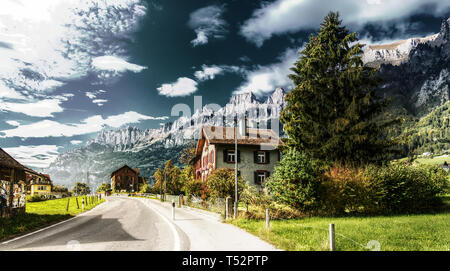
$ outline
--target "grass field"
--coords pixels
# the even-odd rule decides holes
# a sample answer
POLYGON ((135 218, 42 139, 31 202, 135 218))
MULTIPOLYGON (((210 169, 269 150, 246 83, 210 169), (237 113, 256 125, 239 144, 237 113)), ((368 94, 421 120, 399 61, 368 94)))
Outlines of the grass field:
POLYGON ((265 221, 240 219, 230 222, 233 224, 244 229, 281 249, 292 251, 329 250, 328 228, 330 223, 335 223, 336 239, 336 250, 347 251, 361 251, 368 250, 367 245, 372 240, 379 242, 381 251, 450 251, 450 213, 442 213, 440 214, 365 217, 329 218, 322 217, 290 220, 271 221, 270 231, 265 230, 265 221))
MULTIPOLYGON (((17 216, 10 219, 0 219, 0 240, 6 239, 38 229, 63 220, 70 218, 82 212, 82 206, 81 201, 83 197, 72 197, 70 198, 58 199, 39 202, 27 202, 26 207, 26 213, 23 215, 17 216), (69 201, 69 207, 68 211, 66 210, 68 201, 69 201), (76 201, 78 198, 78 207, 76 201)), ((97 202, 89 202, 89 204, 85 204, 85 212, 93 208, 102 202, 104 202, 104 200, 97 202)))

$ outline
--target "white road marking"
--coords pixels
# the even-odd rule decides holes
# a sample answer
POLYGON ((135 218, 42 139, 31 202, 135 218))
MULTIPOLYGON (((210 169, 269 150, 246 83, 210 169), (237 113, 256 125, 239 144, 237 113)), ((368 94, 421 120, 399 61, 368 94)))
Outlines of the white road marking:
POLYGON ((174 237, 174 251, 180 251, 181 249, 181 244, 179 234, 175 227, 174 223, 172 222, 161 213, 154 208, 149 204, 149 199, 143 199, 139 198, 139 200, 143 203, 149 208, 151 209, 160 216, 161 216, 166 223, 170 225, 169 226, 171 230, 174 237))

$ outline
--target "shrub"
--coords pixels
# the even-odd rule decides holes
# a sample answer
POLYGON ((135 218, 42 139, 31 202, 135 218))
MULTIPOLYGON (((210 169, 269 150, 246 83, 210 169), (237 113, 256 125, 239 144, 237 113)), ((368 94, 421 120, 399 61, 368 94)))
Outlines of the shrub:
MULTIPOLYGON (((209 190, 211 198, 215 199, 220 198, 232 197, 233 201, 235 197, 235 173, 233 169, 227 168, 221 168, 214 171, 207 179, 207 189, 209 190)), ((242 192, 244 186, 244 182, 242 178, 238 176, 238 195, 242 192)))
POLYGON ((203 183, 201 180, 191 179, 189 180, 188 180, 184 186, 184 191, 188 200, 189 200, 191 196, 201 197, 202 195, 202 187, 203 183))
POLYGON ((269 193, 275 201, 291 206, 303 212, 314 211, 318 206, 318 196, 320 185, 320 181, 319 177, 322 170, 319 166, 303 153, 301 153, 291 148, 275 168, 275 172, 264 185, 268 188, 269 193))
POLYGON ((319 212, 324 215, 365 214, 388 214, 411 213, 418 213, 435 210, 442 205, 441 197, 445 192, 447 188, 447 173, 438 167, 425 165, 415 166, 403 164, 394 164, 380 167, 372 165, 364 168, 348 168, 340 166, 335 166, 326 171, 322 176, 321 195, 322 207, 319 212))
POLYGON ((422 165, 414 166, 410 166, 403 164, 394 164, 384 167, 379 167, 371 166, 366 169, 365 176, 371 178, 379 196, 379 200, 380 210, 384 213, 417 213, 434 210, 442 205, 442 201, 441 197, 447 189, 447 173, 437 166, 422 165))
POLYGON ((27 201, 30 202, 38 202, 47 200, 45 196, 44 195, 40 195, 36 194, 34 195, 30 197, 29 197, 27 201))
POLYGON ((378 198, 377 190, 370 178, 364 175, 364 169, 339 166, 334 166, 324 172, 321 178, 322 179, 320 192, 321 206, 319 213, 326 215, 332 215, 353 214, 360 213, 373 214, 378 212, 378 198))

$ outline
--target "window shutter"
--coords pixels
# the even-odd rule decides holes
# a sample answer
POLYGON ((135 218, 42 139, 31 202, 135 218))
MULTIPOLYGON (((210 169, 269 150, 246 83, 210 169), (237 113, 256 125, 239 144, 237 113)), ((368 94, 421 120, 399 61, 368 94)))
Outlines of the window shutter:
POLYGON ((266 164, 269 164, 270 162, 270 151, 266 151, 265 153, 266 157, 266 164))
POLYGON ((256 170, 254 173, 254 183, 257 184, 258 184, 258 176, 256 170))
POLYGON ((227 162, 227 150, 225 150, 227 149, 223 150, 223 162, 227 162))
POLYGON ((270 172, 268 170, 266 173, 266 179, 270 177, 270 172))
POLYGON ((237 155, 237 162, 240 163, 240 150, 238 150, 237 155))
POLYGON ((258 151, 254 151, 254 163, 257 163, 258 162, 257 157, 258 151))

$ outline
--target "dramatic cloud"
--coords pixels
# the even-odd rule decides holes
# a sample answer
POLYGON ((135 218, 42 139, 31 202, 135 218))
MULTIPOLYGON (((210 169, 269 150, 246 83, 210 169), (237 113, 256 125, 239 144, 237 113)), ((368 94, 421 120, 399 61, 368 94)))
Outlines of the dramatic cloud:
POLYGON ((37 146, 24 146, 8 148, 4 148, 5 151, 11 155, 22 164, 38 168, 45 168, 56 159, 58 155, 58 151, 59 147, 55 145, 41 145, 37 146))
POLYGON ((36 102, 24 103, 20 103, 6 102, 0 103, 0 111, 6 111, 20 113, 30 116, 35 117, 53 117, 53 114, 63 112, 64 109, 59 105, 68 99, 61 97, 56 98, 40 100, 36 102))
POLYGON ((160 95, 163 95, 169 97, 174 97, 187 96, 197 91, 197 82, 189 78, 185 77, 180 77, 177 81, 173 83, 163 84, 161 87, 157 88, 158 91, 160 95))
POLYGON ((287 77, 291 72, 290 70, 298 60, 300 55, 299 54, 300 49, 287 49, 279 58, 279 62, 265 66, 259 66, 255 69, 246 72, 245 75, 246 78, 244 83, 234 92, 239 93, 252 92, 258 95, 263 95, 272 92, 278 87, 283 87, 289 89, 292 85, 292 81, 287 77))
POLYGON ((0 137, 42 138, 47 137, 68 137, 93 133, 101 131, 104 127, 118 128, 126 124, 138 123, 144 120, 167 120, 169 117, 155 117, 143 115, 133 111, 129 111, 119 115, 110 116, 105 119, 99 115, 92 116, 83 120, 79 123, 73 124, 64 124, 50 120, 45 120, 26 125, 22 125, 16 128, 7 130, 0 131, 0 137))
POLYGON ((101 79, 105 72, 110 76, 120 75, 125 70, 137 72, 144 67, 126 62, 127 45, 132 39, 132 35, 137 29, 140 20, 146 13, 146 6, 139 0, 66 0, 62 1, 48 0, 33 1, 21 0, 2 0, 0 12, 0 99, 8 98, 13 99, 22 98, 24 93, 35 97, 36 92, 50 91, 65 84, 67 80, 84 77, 90 73, 98 73, 101 79), (106 64, 110 67, 105 70, 106 64))
POLYGON ((197 10, 191 13, 189 23, 188 21, 188 26, 196 32, 197 38, 191 41, 191 42, 194 47, 208 43, 209 38, 213 38, 218 39, 224 38, 227 31, 227 23, 222 19, 222 15, 225 10, 224 6, 211 5, 197 10))
POLYGON ((259 9, 255 10, 251 18, 245 21, 240 31, 243 36, 249 41, 261 46, 265 40, 269 39, 274 35, 278 35, 295 32, 302 30, 317 29, 322 20, 329 11, 340 11, 344 24, 351 24, 357 26, 361 26, 367 23, 377 23, 401 19, 414 14, 422 12, 429 12, 437 17, 450 9, 450 1, 434 0, 369 0, 365 1, 357 0, 276 0, 275 2, 269 3, 264 3, 259 9), (423 9, 424 4, 434 8, 423 9))

